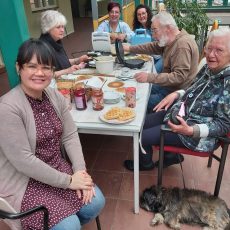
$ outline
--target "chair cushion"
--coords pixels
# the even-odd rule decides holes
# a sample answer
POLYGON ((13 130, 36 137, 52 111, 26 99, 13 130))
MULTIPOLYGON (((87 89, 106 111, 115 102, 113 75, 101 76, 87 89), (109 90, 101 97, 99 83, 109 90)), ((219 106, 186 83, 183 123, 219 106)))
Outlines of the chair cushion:
MULTIPOLYGON (((199 152, 195 151, 185 148, 179 147, 169 146, 165 145, 164 147, 164 151, 170 152, 172 153, 179 154, 177 153, 184 154, 197 156, 204 157, 209 157, 211 153, 207 152, 199 152)), ((154 146, 155 149, 158 150, 161 148, 158 146, 154 146)))

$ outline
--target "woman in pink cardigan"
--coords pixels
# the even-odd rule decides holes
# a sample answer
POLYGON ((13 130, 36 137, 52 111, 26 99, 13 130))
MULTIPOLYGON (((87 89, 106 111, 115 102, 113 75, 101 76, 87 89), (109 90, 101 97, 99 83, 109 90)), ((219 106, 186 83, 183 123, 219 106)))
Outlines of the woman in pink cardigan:
MULTIPOLYGON (((57 90, 47 87, 50 83, 54 72, 54 57, 50 49, 45 42, 35 39, 30 39, 23 43, 19 49, 16 66, 20 79, 20 84, 0 98, 0 116, 2 122, 0 126, 0 195, 6 199, 17 211, 24 211, 38 205, 45 205, 49 211, 49 227, 51 230, 68 229, 80 229, 82 225, 93 219, 99 214, 105 203, 104 197, 100 190, 94 183, 91 177, 87 172, 81 146, 78 135, 76 126, 73 121, 69 112, 64 98, 57 90), (64 152, 60 150, 64 150, 70 160, 70 163, 62 157, 64 152)), ((29 217, 22 219, 21 223, 13 221, 9 223, 12 229, 42 229, 42 214, 38 213, 29 217)))

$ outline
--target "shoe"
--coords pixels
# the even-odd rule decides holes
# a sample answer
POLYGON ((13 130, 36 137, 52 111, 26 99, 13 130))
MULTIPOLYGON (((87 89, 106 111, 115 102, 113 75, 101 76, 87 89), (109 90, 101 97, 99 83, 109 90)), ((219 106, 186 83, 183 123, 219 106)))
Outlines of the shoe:
MULTIPOLYGON (((127 170, 132 171, 134 171, 134 161, 132 160, 125 160, 124 162, 124 166, 127 170)), ((139 171, 146 171, 154 169, 154 167, 155 167, 153 162, 151 162, 151 164, 146 166, 141 164, 139 164, 139 171)))
MULTIPOLYGON (((182 154, 176 154, 170 153, 172 154, 168 154, 164 156, 163 167, 164 168, 166 168, 172 165, 177 164, 178 164, 184 161, 184 158, 182 154)), ((159 161, 156 161, 155 164, 156 167, 160 166, 159 165, 159 161)))

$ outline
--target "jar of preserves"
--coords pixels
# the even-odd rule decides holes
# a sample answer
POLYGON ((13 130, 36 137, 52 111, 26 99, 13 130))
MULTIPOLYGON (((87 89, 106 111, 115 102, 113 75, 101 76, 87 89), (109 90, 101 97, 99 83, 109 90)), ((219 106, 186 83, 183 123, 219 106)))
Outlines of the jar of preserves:
POLYGON ((98 89, 94 88, 92 91, 92 99, 93 109, 99 111, 97 110, 102 110, 104 108, 104 104, 103 93, 102 89, 98 89))
POLYGON ((86 97, 85 88, 76 88, 74 94, 74 98, 77 111, 78 110, 85 110, 87 108, 86 97))
POLYGON ((126 106, 131 108, 135 108, 136 106, 136 88, 134 87, 127 87, 125 90, 125 98, 126 106))

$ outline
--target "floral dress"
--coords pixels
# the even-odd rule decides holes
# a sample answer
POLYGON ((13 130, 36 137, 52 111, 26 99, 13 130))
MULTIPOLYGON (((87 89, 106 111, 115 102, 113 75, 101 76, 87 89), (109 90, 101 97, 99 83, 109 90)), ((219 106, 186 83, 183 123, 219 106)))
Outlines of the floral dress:
MULTIPOLYGON (((36 149, 35 153, 36 157, 45 162, 45 163, 59 171, 72 175, 73 172, 70 164, 62 158, 60 148, 61 144, 62 124, 47 96, 44 93, 42 100, 34 99, 26 95, 29 102, 32 108, 34 116, 36 128, 36 149)), ((49 212, 49 229, 65 218, 77 212, 83 206, 82 201, 76 196, 76 191, 54 187, 35 180, 30 178, 22 201, 21 210, 22 212, 39 205, 45 205, 49 212)), ((23 219, 21 221, 23 229, 27 230, 28 229, 39 230, 43 229, 43 213, 39 212, 23 219)))

